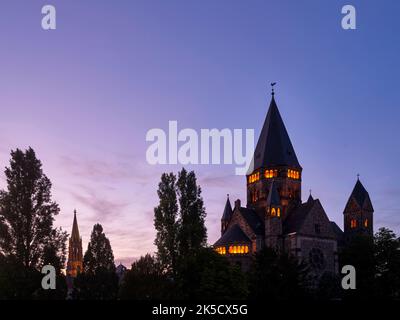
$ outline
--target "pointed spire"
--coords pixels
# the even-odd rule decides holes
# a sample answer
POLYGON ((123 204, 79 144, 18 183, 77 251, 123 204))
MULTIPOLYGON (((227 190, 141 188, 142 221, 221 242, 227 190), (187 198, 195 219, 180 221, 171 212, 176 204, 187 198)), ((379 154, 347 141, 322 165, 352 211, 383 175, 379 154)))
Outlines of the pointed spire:
POLYGON ((229 194, 227 194, 227 199, 225 207, 223 212, 222 219, 220 220, 230 221, 231 218, 233 213, 232 207, 229 198, 229 194))
POLYGON ((369 201, 369 195, 359 179, 359 175, 357 175, 357 181, 351 194, 350 198, 354 198, 357 203, 360 207, 363 207, 365 200, 368 199, 369 201))
POLYGON ((74 212, 73 229, 72 227, 71 239, 78 240, 80 239, 79 231, 78 226, 76 214, 77 212, 75 208, 74 212))
POLYGON ((254 169, 271 166, 288 166, 301 169, 301 167, 299 163, 293 147, 274 98, 274 93, 273 91, 268 112, 255 149, 253 161, 254 165, 254 169))
POLYGON ((275 183, 276 182, 272 181, 271 186, 267 199, 267 206, 281 206, 279 194, 276 188, 275 183))
POLYGON ((309 192, 310 191, 309 197, 307 201, 308 202, 314 201, 314 199, 312 195, 312 191, 310 188, 309 192))

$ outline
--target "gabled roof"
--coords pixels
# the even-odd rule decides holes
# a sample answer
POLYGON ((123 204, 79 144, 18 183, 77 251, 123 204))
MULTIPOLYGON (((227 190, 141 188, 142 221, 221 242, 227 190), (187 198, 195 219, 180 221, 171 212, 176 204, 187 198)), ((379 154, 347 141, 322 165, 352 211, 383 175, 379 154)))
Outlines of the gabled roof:
POLYGON ((258 235, 263 235, 265 232, 265 228, 264 223, 260 218, 256 212, 255 210, 247 208, 241 207, 240 206, 239 210, 241 214, 254 233, 258 235))
POLYGON ((298 232, 301 228, 307 216, 313 207, 317 200, 312 200, 308 199, 310 200, 304 203, 303 203, 289 214, 285 220, 283 224, 283 233, 286 234, 296 232, 298 232))
POLYGON ((253 159, 254 169, 271 166, 287 166, 301 168, 284 124, 275 101, 274 96, 272 96, 271 102, 269 108, 259 139, 257 143, 253 159))
POLYGON ((358 178, 357 181, 346 205, 346 209, 349 206, 352 199, 355 201, 360 208, 365 208, 367 207, 373 211, 373 209, 371 201, 369 195, 367 191, 362 184, 358 178))
POLYGON ((243 231, 240 227, 240 226, 236 224, 231 227, 223 234, 221 238, 217 240, 214 244, 214 246, 223 246, 228 245, 234 243, 250 243, 251 241, 243 231))
POLYGON ((229 195, 228 195, 226 203, 221 220, 231 221, 229 220, 231 219, 233 212, 232 207, 229 199, 229 195))
POLYGON ((267 206, 280 206, 280 198, 277 190, 274 181, 272 181, 270 191, 267 198, 267 206))

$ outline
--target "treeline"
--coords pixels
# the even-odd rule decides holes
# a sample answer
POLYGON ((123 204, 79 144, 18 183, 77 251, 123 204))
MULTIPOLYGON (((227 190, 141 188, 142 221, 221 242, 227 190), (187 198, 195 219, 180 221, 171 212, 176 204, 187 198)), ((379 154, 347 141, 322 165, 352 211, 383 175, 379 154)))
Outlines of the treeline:
MULTIPOLYGON (((43 172, 41 162, 37 158, 33 148, 23 151, 18 149, 11 152, 11 158, 9 166, 5 170, 7 188, 0 191, 0 299, 67 299, 68 289, 65 274, 67 232, 53 226, 54 218, 60 211, 58 204, 52 200, 51 191, 52 184, 43 172), (52 265, 56 272, 56 290, 44 290, 41 285, 44 275, 40 271, 44 265, 52 265)), ((111 246, 100 224, 96 224, 93 229, 88 247, 83 259, 84 271, 74 280, 74 290, 69 292, 69 297, 75 299, 116 299, 118 295, 118 284, 119 280, 115 272, 114 258, 111 246)))
POLYGON ((195 300, 270 300, 311 299, 320 300, 339 299, 346 300, 363 299, 400 299, 400 239, 390 230, 382 227, 372 239, 360 236, 356 238, 340 252, 339 259, 340 265, 353 265, 356 269, 357 290, 343 290, 341 286, 341 275, 326 274, 316 281, 308 265, 290 256, 267 249, 255 254, 246 273, 238 265, 229 263, 226 257, 217 253, 207 245, 207 231, 204 223, 206 215, 200 187, 197 183, 195 174, 182 169, 178 174, 168 173, 162 174, 158 189, 159 204, 154 210, 154 226, 157 232, 155 242, 158 251, 153 255, 147 254, 134 262, 122 278, 117 277, 111 245, 100 224, 94 225, 88 247, 84 255, 84 270, 74 281, 72 290, 68 290, 64 273, 66 258, 66 241, 68 236, 66 232, 53 226, 54 218, 60 211, 58 204, 53 201, 51 195, 51 182, 43 172, 41 162, 37 159, 34 151, 30 147, 27 151, 16 150, 11 152, 10 164, 5 170, 7 189, 0 191, 0 299, 69 299, 86 300, 90 299, 109 300, 119 299, 156 300, 186 299, 195 300), (41 286, 41 267, 49 263, 56 268, 57 280, 56 290, 44 290, 41 286))

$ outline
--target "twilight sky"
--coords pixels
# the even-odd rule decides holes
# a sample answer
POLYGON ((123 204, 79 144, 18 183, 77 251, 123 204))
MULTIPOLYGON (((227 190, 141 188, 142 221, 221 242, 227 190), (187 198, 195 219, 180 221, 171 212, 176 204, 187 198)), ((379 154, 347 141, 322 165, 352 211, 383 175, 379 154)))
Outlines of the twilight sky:
MULTIPOLYGON (((266 114, 270 98, 269 82, 277 81, 276 100, 303 170, 303 201, 311 188, 314 197, 320 199, 329 217, 342 227, 342 212, 359 173, 361 181, 369 192, 375 209, 375 229, 385 225, 400 233, 400 141, 399 137, 400 67, 400 1, 265 1, 192 0, 188 1, 56 0, 40 1, 2 0, 0 8, 0 168, 8 165, 10 149, 32 146, 43 163, 44 171, 53 183, 53 196, 62 209, 55 224, 71 232, 74 207, 78 210, 78 221, 85 249, 94 223, 101 223, 110 239, 116 259, 128 265, 140 255, 154 251, 153 207, 157 205, 156 188, 162 172, 179 170, 180 166, 146 164, 145 152, 150 143, 145 141, 146 132, 153 128, 167 129, 169 120, 178 120, 178 129, 225 128, 254 128, 257 138, 266 114), (57 8, 57 30, 45 31, 41 28, 41 7, 50 3, 57 8), (355 5, 357 12, 357 30, 342 30, 341 25, 341 7, 346 4, 355 5)), ((206 223, 210 245, 219 237, 219 223, 227 193, 245 202, 245 177, 235 176, 233 165, 196 165, 187 168, 195 170, 202 188, 207 214, 206 223)), ((0 187, 5 188, 4 173, 0 174, 0 187)))

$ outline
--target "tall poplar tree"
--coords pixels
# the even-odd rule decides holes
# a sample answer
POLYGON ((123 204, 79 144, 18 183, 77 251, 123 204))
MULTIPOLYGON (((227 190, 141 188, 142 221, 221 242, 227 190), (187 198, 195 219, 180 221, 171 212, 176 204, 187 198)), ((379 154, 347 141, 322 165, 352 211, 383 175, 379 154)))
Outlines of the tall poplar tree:
POLYGON ((156 247, 157 245, 157 257, 165 271, 175 273, 176 269, 177 253, 178 249, 177 238, 178 225, 177 224, 177 218, 178 208, 176 190, 176 178, 173 173, 165 174, 162 174, 157 193, 159 198, 159 205, 154 210, 154 225, 157 232, 155 242, 156 247))
POLYGON ((197 181, 194 171, 188 172, 183 168, 179 173, 177 184, 177 191, 179 198, 179 205, 180 209, 179 214, 179 228, 178 232, 179 252, 179 256, 185 256, 194 251, 198 250, 206 245, 207 235, 207 231, 205 225, 205 220, 206 214, 202 197, 201 196, 201 188, 197 185, 197 181))
POLYGON ((11 152, 10 166, 5 169, 7 189, 0 191, 0 254, 26 268, 34 268, 39 269, 42 264, 53 263, 58 270, 64 265, 67 233, 53 227, 54 218, 60 211, 58 204, 51 199, 51 183, 47 176, 43 173, 41 160, 37 159, 34 149, 30 148, 24 152, 19 149, 11 152))

